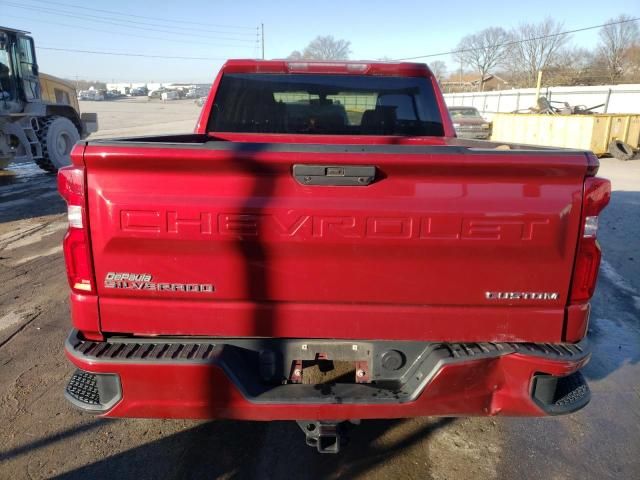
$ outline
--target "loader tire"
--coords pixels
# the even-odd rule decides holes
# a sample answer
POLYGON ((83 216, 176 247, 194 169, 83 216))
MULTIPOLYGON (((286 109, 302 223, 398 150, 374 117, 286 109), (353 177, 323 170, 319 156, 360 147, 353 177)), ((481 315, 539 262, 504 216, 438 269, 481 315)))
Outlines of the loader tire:
POLYGON ((37 134, 41 144, 43 156, 35 161, 39 167, 45 171, 55 173, 60 168, 71 164, 70 157, 70 153, 76 142, 80 140, 80 135, 77 128, 72 121, 65 117, 59 116, 46 117, 41 123, 41 127, 38 131, 37 134))
POLYGON ((634 152, 632 147, 626 143, 622 141, 618 140, 614 140, 609 144, 608 151, 614 158, 624 161, 631 160, 634 156, 634 152))

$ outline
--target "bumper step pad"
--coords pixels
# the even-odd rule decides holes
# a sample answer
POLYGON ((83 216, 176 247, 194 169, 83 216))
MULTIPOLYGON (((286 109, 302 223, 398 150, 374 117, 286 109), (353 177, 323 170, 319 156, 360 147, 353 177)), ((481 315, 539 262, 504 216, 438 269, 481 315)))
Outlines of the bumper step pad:
POLYGON ((558 408, 568 408, 581 402, 590 395, 590 390, 581 372, 576 372, 575 374, 565 377, 559 379, 556 391, 556 397, 557 399, 554 404, 558 408))
POLYGON ((546 412, 551 415, 561 415, 574 412, 582 408, 589 402, 591 394, 585 378, 581 372, 576 372, 572 374, 564 377, 555 377, 544 375, 537 375, 535 378, 533 398, 540 407, 546 412))
POLYGON ((76 407, 84 411, 99 413, 105 412, 111 409, 122 397, 119 376, 110 374, 96 374, 77 369, 74 373, 67 384, 65 391, 65 397, 76 407))
POLYGON ((100 406, 100 394, 97 385, 97 375, 79 370, 76 371, 68 382, 66 389, 66 394, 82 404, 100 406))

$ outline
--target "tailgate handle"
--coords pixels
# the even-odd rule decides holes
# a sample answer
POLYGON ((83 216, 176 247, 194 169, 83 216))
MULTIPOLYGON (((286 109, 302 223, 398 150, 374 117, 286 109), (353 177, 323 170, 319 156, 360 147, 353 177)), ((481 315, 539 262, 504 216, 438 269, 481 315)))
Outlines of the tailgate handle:
POLYGON ((339 165, 311 165, 295 164, 293 167, 293 175, 297 182, 303 185, 332 186, 366 186, 370 184, 375 180, 376 170, 376 166, 367 166, 357 165, 353 166, 339 165))

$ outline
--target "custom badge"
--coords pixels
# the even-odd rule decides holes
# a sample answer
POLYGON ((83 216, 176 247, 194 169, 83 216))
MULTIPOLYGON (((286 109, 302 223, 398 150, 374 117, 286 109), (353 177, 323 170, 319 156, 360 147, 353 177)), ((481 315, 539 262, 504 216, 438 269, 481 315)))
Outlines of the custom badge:
POLYGON ((560 295, 556 292, 493 292, 487 291, 485 294, 485 298, 489 300, 558 300, 560 295))

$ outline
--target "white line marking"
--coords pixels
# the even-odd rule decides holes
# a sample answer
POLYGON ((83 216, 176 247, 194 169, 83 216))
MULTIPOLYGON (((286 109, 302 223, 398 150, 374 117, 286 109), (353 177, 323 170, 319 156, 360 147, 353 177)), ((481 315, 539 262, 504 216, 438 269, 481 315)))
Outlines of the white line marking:
POLYGON ((7 251, 16 249, 39 242, 45 237, 54 234, 59 231, 66 228, 68 224, 67 221, 56 221, 48 225, 44 228, 34 231, 34 233, 27 235, 14 241, 9 241, 4 248, 7 251))
POLYGON ((12 311, 7 314, 1 317, 0 318, 0 331, 18 323, 22 320, 23 317, 12 311))
POLYGON ((52 247, 45 251, 32 255, 25 257, 20 258, 16 260, 11 263, 12 266, 17 266, 28 262, 35 259, 52 255, 62 252, 62 245, 57 245, 52 247))

